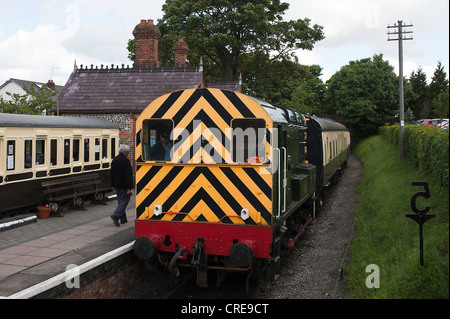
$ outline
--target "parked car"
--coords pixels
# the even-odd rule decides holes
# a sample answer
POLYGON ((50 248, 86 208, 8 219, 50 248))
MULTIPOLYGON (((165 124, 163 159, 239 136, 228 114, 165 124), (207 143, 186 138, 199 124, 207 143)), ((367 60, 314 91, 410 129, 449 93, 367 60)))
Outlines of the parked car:
POLYGON ((439 128, 446 129, 448 130, 449 126, 449 121, 448 119, 444 119, 439 125, 437 125, 439 128))
POLYGON ((423 123, 423 125, 430 126, 435 126, 439 125, 442 121, 441 119, 426 119, 423 123))
POLYGON ((418 125, 423 124, 423 122, 426 120, 422 119, 420 119, 416 121, 417 126, 418 125))

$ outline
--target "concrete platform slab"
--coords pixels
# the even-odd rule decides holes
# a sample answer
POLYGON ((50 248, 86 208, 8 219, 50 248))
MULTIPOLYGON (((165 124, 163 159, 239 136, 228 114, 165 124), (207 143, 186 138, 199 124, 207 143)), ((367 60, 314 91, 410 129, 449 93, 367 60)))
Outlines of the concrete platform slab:
POLYGON ((114 200, 105 205, 86 204, 87 211, 80 211, 64 210, 64 217, 51 217, 47 219, 38 219, 37 222, 0 232, 0 297, 8 297, 41 282, 65 272, 68 265, 81 265, 135 240, 134 229, 135 200, 134 195, 127 208, 128 223, 116 227, 111 220, 110 216, 116 207, 118 201, 114 200))

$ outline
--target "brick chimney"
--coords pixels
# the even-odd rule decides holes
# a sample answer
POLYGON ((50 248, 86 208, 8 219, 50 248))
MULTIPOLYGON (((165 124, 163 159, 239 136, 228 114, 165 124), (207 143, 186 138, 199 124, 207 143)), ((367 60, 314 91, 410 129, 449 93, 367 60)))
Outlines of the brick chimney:
POLYGON ((54 91, 55 91, 56 87, 55 88, 55 84, 53 80, 48 80, 48 82, 46 84, 47 87, 54 91))
POLYGON ((172 49, 174 53, 175 61, 175 67, 185 67, 187 62, 187 57, 189 50, 187 43, 185 43, 183 38, 181 38, 173 45, 172 49))
POLYGON ((153 20, 141 20, 141 23, 136 26, 133 31, 133 36, 134 34, 136 44, 135 51, 135 56, 134 67, 159 67, 160 63, 158 57, 158 42, 161 37, 161 33, 158 27, 155 25, 153 20))

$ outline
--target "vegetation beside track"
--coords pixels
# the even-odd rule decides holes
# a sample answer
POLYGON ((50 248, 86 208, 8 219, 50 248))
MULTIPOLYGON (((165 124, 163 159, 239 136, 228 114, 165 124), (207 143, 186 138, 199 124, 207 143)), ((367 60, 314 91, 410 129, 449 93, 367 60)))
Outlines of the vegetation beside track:
MULTIPOLYGON (((429 174, 424 176, 408 159, 400 160, 399 148, 391 144, 382 136, 373 136, 362 141, 355 147, 354 152, 364 164, 364 170, 357 197, 358 207, 356 212, 357 216, 355 223, 355 237, 350 246, 351 260, 345 270, 350 288, 350 298, 385 299, 408 299, 449 298, 449 196, 447 188, 429 174), (431 198, 418 197, 417 208, 432 207, 428 213, 437 216, 423 225, 424 233, 424 266, 420 266, 419 249, 419 225, 404 215, 413 213, 411 207, 411 198, 417 191, 424 191, 423 187, 412 186, 413 181, 429 182, 431 198), (379 288, 367 288, 366 283, 367 276, 372 276, 376 273, 370 268, 366 273, 366 266, 376 264, 380 270, 379 288)), ((373 278, 369 277, 369 281, 374 283, 373 278)))

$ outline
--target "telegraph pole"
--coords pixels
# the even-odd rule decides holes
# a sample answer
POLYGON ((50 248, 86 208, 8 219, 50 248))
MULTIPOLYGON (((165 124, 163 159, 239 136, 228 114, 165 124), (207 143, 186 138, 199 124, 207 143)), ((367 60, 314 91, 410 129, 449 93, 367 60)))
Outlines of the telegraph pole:
POLYGON ((396 28, 397 30, 392 32, 388 32, 388 37, 388 41, 398 41, 399 45, 399 89, 400 111, 400 159, 403 159, 404 153, 404 145, 403 141, 404 131, 404 99, 403 76, 403 40, 412 40, 412 37, 405 37, 402 35, 413 33, 413 31, 407 31, 402 29, 408 27, 414 26, 412 24, 408 25, 403 25, 403 21, 399 20, 398 25, 394 23, 393 26, 388 25, 388 29, 392 28, 396 28), (392 40, 389 36, 392 35, 398 36, 392 40))

